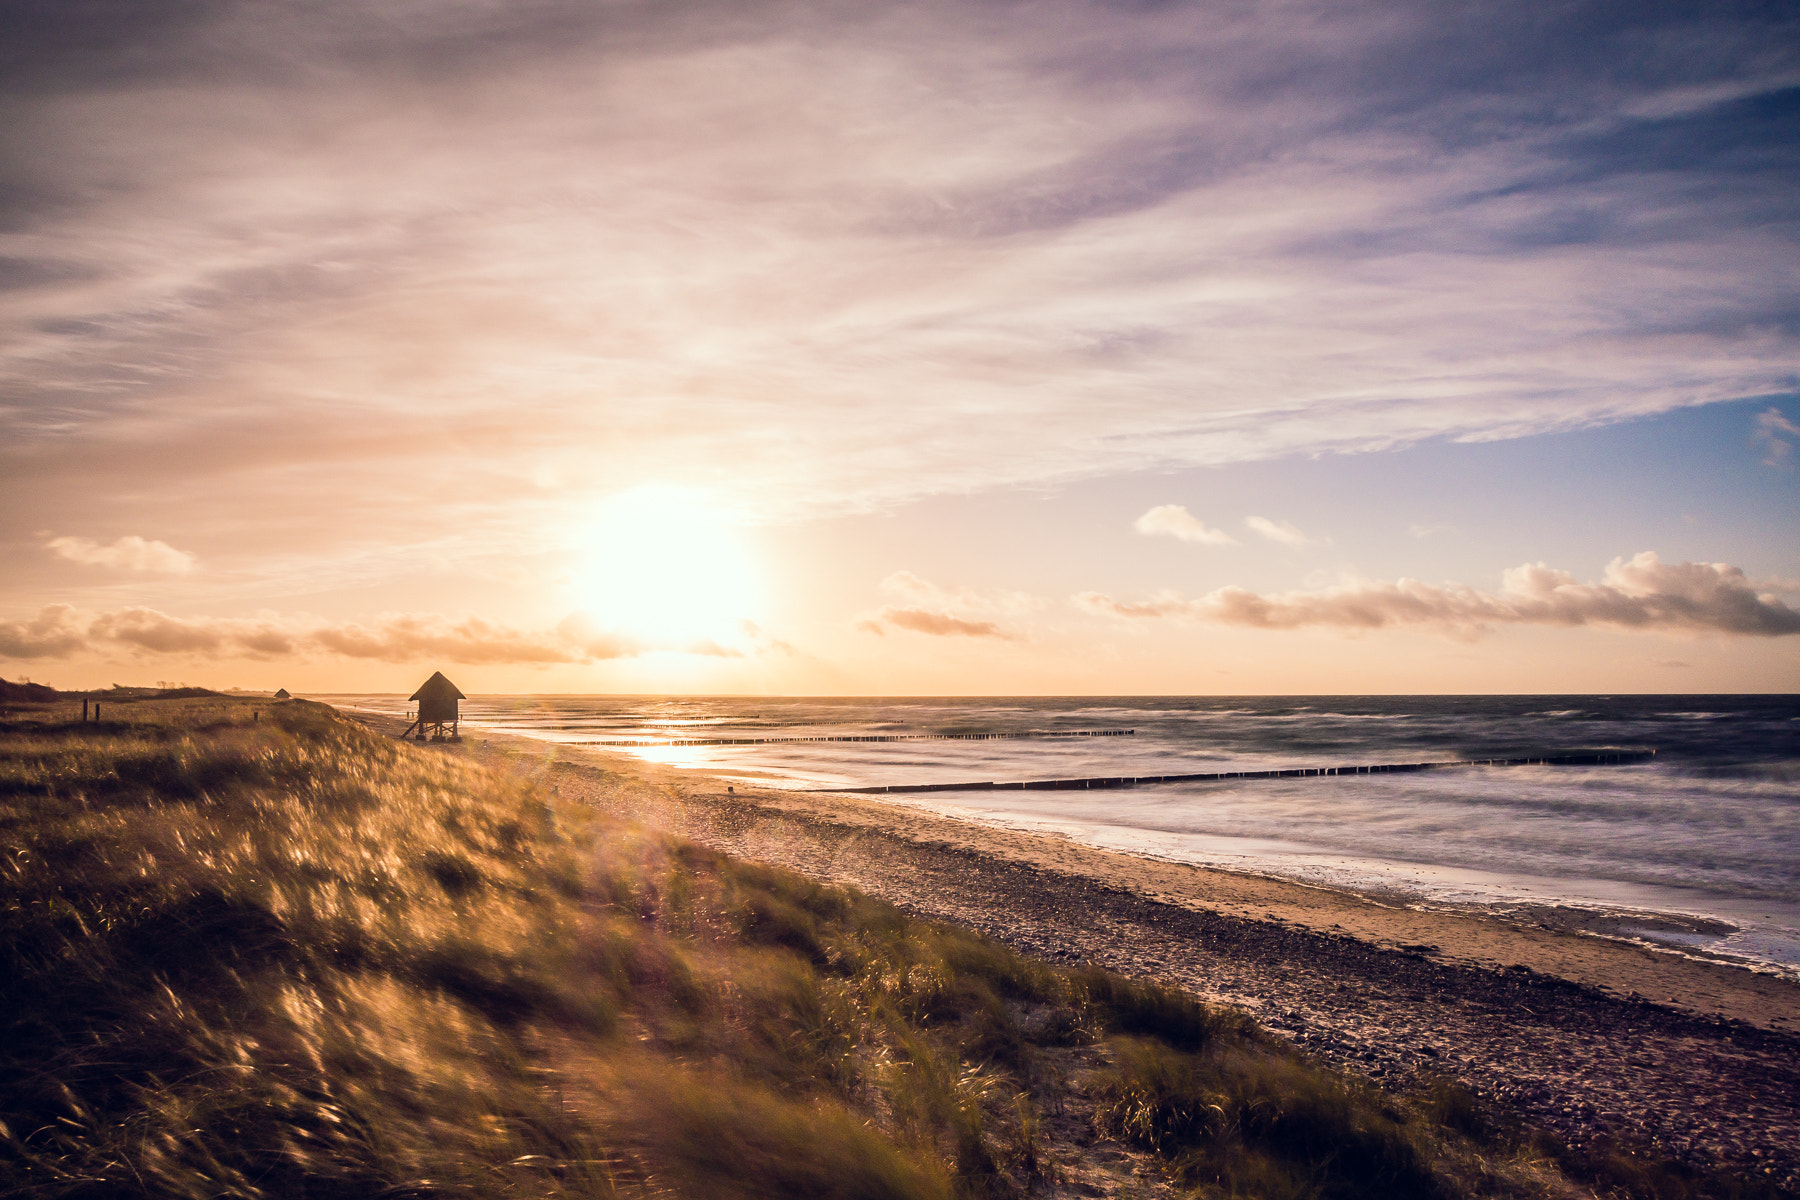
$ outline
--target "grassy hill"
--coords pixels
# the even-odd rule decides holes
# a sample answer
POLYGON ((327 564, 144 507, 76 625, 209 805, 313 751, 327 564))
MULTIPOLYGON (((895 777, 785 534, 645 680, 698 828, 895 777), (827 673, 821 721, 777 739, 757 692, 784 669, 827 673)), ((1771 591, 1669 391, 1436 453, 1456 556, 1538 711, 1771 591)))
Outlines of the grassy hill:
POLYGON ((1317 1067, 1241 1018, 1152 985, 1026 960, 967 931, 915 919, 858 894, 720 855, 603 813, 553 808, 530 780, 443 749, 380 739, 320 705, 200 696, 108 703, 103 723, 69 721, 66 703, 0 711, 0 1196, 382 1197, 623 1196, 916 1198, 1094 1194, 1373 1197, 1635 1195, 1735 1194, 1736 1186, 1625 1158, 1570 1166, 1450 1085, 1402 1098, 1317 1067))
POLYGON ((60 698, 62 694, 46 685, 28 682, 11 682, 0 678, 0 703, 45 703, 52 702, 60 698))

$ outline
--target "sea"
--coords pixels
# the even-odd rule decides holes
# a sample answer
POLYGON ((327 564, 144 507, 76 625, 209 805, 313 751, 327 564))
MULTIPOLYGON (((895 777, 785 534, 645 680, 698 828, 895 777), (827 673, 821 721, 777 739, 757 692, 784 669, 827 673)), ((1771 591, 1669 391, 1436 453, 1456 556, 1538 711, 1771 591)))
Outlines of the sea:
MULTIPOLYGON (((1245 772, 1655 751, 1622 764, 1467 766, 1408 772, 1179 782, 1121 788, 951 789, 870 797, 994 825, 1055 834, 1113 850, 1339 888, 1413 906, 1482 909, 1498 916, 1612 937, 1800 979, 1800 696, 1211 697, 839 698, 511 695, 470 697, 463 705, 465 735, 487 730, 563 744, 582 744, 754 786, 819 790, 1245 772)), ((401 715, 409 708, 399 695, 316 695, 340 707, 401 715)))

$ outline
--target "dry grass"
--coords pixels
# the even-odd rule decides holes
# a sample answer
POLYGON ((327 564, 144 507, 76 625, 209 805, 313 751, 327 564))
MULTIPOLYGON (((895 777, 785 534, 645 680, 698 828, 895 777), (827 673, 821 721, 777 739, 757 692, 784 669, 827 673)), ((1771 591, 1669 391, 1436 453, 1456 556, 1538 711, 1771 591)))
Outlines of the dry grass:
MULTIPOLYGON (((1548 1157, 1448 1092, 1401 1100, 1314 1067, 1238 1018, 1161 987, 1028 961, 967 931, 917 920, 859 894, 729 858, 600 813, 554 810, 529 782, 444 752, 377 738, 317 705, 200 697, 108 703, 103 724, 64 723, 59 707, 17 708, 0 718, 0 897, 0 1196, 617 1196, 923 1198, 1019 1195, 1057 1188, 1058 1158, 1080 1151, 1046 1138, 1040 1113, 1092 1112, 1092 1133, 1144 1148, 1178 1185, 1206 1195, 1335 1197, 1576 1194, 1548 1157)), ((1684 1196, 1637 1159, 1588 1178, 1623 1194, 1684 1196)))

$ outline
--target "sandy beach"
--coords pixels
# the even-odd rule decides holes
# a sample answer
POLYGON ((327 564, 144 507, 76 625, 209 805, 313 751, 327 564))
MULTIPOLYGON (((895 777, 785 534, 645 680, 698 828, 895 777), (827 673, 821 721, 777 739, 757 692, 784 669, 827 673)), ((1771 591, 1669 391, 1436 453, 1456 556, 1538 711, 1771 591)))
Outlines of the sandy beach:
MULTIPOLYGON (((1429 1075, 1452 1076, 1578 1144, 1622 1136, 1698 1163, 1733 1163, 1800 1189, 1800 987, 1780 978, 1556 927, 1555 921, 1501 920, 1102 850, 1061 838, 957 820, 920 808, 853 796, 749 788, 607 752, 480 733, 465 742, 466 752, 532 772, 562 799, 621 812, 721 850, 847 884, 912 911, 969 926, 1033 955, 1157 978, 1251 1013, 1265 1026, 1322 1059, 1397 1087, 1429 1075)), ((386 719, 358 714, 386 733, 386 719)))

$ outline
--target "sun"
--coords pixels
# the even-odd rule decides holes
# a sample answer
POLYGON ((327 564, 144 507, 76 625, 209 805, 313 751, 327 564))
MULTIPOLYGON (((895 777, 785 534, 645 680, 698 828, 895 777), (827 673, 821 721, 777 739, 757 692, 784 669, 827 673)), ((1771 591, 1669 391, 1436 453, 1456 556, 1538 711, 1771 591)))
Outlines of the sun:
POLYGON ((681 650, 703 643, 723 644, 742 640, 744 622, 753 619, 761 603, 760 575, 738 528, 704 493, 673 486, 649 485, 621 493, 605 503, 590 528, 588 562, 577 578, 578 599, 585 611, 600 624, 655 649, 681 650))

